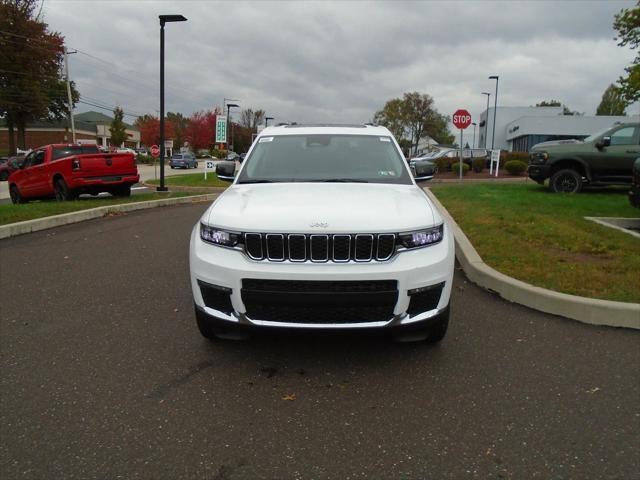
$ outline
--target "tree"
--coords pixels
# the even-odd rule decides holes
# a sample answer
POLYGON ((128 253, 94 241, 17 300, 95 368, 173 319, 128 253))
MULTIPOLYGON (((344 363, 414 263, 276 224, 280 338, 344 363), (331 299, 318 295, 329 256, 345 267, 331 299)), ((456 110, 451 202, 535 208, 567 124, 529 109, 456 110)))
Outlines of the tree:
POLYGON ((563 115, 572 115, 579 116, 584 114, 577 111, 570 110, 567 106, 556 100, 550 100, 548 101, 544 100, 536 104, 536 107, 558 107, 562 106, 563 110, 563 115))
POLYGON ((186 139, 185 136, 188 123, 189 119, 185 117, 180 113, 168 112, 166 116, 167 122, 170 122, 172 126, 174 134, 173 138, 175 147, 182 147, 186 139))
POLYGON ((619 88, 612 84, 605 90, 602 99, 597 109, 596 115, 626 115, 625 111, 626 103, 619 88))
MULTIPOLYGON (((624 9, 615 15, 613 27, 618 33, 616 40, 618 40, 618 45, 623 47, 628 45, 633 50, 637 49, 640 45, 640 1, 638 1, 635 7, 624 9)), ((636 55, 631 66, 625 69, 627 75, 620 77, 618 81, 621 95, 628 105, 636 101, 640 100, 640 50, 636 55)))
MULTIPOLYGON (((134 124, 140 131, 141 141, 142 144, 148 147, 155 145, 159 145, 160 141, 160 123, 159 118, 149 114, 146 114, 137 118, 134 124)), ((165 118, 164 129, 164 135, 165 139, 173 139, 174 137, 173 125, 165 118)))
POLYGON ((414 155, 420 140, 427 136, 433 138, 436 142, 449 144, 454 141, 454 137, 448 129, 449 117, 441 114, 435 109, 433 98, 427 94, 421 94, 417 92, 404 93, 403 98, 397 98, 387 101, 383 109, 374 114, 374 123, 385 126, 391 131, 401 144, 409 145, 414 155))
MULTIPOLYGON (((63 38, 59 33, 48 32, 48 25, 40 20, 39 0, 1 0, 0 5, 0 115, 6 118, 9 136, 9 154, 14 154, 16 149, 15 136, 16 129, 18 146, 25 148, 25 134, 26 126, 30 121, 43 118, 61 118, 67 115, 72 107, 68 104, 66 88, 60 74, 64 51, 63 38)), ((78 99, 78 92, 73 87, 72 94, 72 104, 78 99)))
POLYGON ((215 127, 217 114, 212 111, 203 111, 199 112, 195 112, 188 120, 185 132, 185 138, 195 152, 200 149, 207 149, 213 145, 215 140, 215 127))
POLYGON ((110 136, 110 141, 111 145, 120 146, 127 140, 128 136, 126 132, 126 126, 123 120, 124 113, 121 107, 117 106, 113 111, 114 117, 109 128, 110 136))
POLYGON ((257 132, 257 126, 263 123, 265 118, 265 112, 262 110, 258 110, 254 111, 250 108, 241 111, 240 120, 239 124, 243 127, 250 129, 253 133, 257 132))

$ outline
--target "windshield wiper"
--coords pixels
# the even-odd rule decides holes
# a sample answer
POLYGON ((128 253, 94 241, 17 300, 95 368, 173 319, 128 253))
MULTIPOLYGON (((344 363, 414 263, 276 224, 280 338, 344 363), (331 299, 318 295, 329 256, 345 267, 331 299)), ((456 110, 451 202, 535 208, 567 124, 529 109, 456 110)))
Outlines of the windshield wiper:
POLYGON ((340 183, 370 183, 366 180, 361 179, 345 178, 332 178, 330 179, 326 179, 312 180, 314 182, 340 183))
POLYGON ((249 180, 239 181, 238 184, 246 184, 265 183, 274 183, 274 181, 273 180, 263 179, 247 179, 249 180))

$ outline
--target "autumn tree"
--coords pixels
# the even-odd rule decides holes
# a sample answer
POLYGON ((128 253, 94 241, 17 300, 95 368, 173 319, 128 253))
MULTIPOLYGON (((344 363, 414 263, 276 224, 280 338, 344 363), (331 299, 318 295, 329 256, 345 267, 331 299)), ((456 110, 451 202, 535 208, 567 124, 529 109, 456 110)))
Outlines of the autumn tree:
POLYGON ((413 153, 416 153, 419 141, 426 136, 433 138, 437 143, 451 144, 455 139, 448 129, 449 117, 439 113, 435 107, 433 99, 430 95, 417 92, 404 93, 403 97, 390 100, 386 103, 383 109, 375 113, 374 122, 387 127, 402 144, 408 144, 413 153))
POLYGON ((119 147, 125 142, 128 137, 126 131, 126 126, 123 120, 124 113, 121 107, 117 106, 113 111, 114 117, 109 128, 111 145, 119 147))
POLYGON ((186 132, 189 121, 190 120, 181 113, 168 112, 166 116, 167 122, 170 122, 172 126, 174 134, 173 133, 174 146, 179 148, 183 145, 186 139, 186 132))
POLYGON ((619 88, 612 84, 605 90, 602 99, 597 109, 596 115, 625 115, 626 102, 619 88))
MULTIPOLYGON (((68 104, 66 86, 60 75, 64 52, 63 37, 58 33, 48 31, 48 25, 41 20, 39 0, 1 0, 0 5, 0 115, 6 119, 9 136, 9 150, 12 155, 16 151, 15 132, 17 131, 17 145, 25 149, 25 132, 27 124, 36 119, 61 119, 68 115, 71 108, 68 104)), ((72 103, 76 102, 80 96, 72 85, 72 103)))
MULTIPOLYGON (((640 45, 640 1, 633 7, 621 10, 615 17, 613 27, 618 33, 616 40, 618 40, 618 45, 623 47, 628 45, 633 50, 637 49, 640 45)), ((620 77, 618 81, 621 95, 627 105, 640 100, 640 49, 636 54, 631 66, 625 68, 626 76, 620 77)))
POLYGON ((265 116, 265 112, 262 110, 258 110, 254 111, 250 108, 241 111, 239 125, 250 130, 255 133, 257 130, 257 126, 264 123, 265 116))
POLYGON ((195 112, 188 120, 185 132, 185 138, 195 152, 200 149, 207 149, 213 145, 215 138, 216 113, 213 111, 201 111, 199 112, 195 112))
MULTIPOLYGON (((145 146, 149 147, 153 145, 159 145, 160 141, 160 123, 159 118, 149 114, 146 114, 137 118, 134 124, 140 131, 141 143, 145 146)), ((165 118, 164 127, 164 135, 165 139, 169 140, 174 138, 173 125, 165 118)))

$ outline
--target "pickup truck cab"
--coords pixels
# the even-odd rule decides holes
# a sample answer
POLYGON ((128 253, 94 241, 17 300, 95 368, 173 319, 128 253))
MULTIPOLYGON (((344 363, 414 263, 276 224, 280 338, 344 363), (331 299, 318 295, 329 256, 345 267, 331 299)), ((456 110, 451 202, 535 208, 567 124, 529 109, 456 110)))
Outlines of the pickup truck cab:
POLYGON ((58 200, 72 200, 82 193, 96 195, 101 192, 108 192, 116 196, 130 196, 131 186, 139 181, 139 177, 133 154, 127 153, 100 153, 96 145, 53 144, 40 147, 32 151, 26 156, 19 169, 13 172, 8 179, 10 196, 13 203, 23 203, 31 199, 54 197, 58 200))
POLYGON ((640 123, 627 123, 616 125, 582 140, 565 140, 546 142, 535 145, 531 150, 528 171, 529 177, 542 185, 549 178, 549 189, 554 192, 578 193, 586 183, 594 186, 607 185, 627 185, 631 183, 633 162, 640 154, 640 123))

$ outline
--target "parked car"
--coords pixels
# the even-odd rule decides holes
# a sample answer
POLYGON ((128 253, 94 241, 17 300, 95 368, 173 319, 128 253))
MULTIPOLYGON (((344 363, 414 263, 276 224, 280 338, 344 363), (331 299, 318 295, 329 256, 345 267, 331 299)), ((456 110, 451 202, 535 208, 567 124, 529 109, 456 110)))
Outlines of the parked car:
POLYGON ((241 161, 241 156, 236 153, 236 152, 231 151, 227 153, 224 159, 226 161, 241 161))
POLYGON ((413 173, 416 181, 432 180, 437 171, 437 167, 435 163, 426 158, 422 157, 417 157, 419 158, 411 159, 409 163, 413 173))
POLYGON ((100 153, 96 145, 53 144, 37 148, 27 155, 19 169, 12 173, 9 179, 9 193, 13 203, 23 203, 31 199, 54 197, 58 200, 72 200, 82 193, 97 194, 101 192, 108 192, 116 196, 130 196, 131 186, 140 180, 133 155, 129 153, 100 153))
POLYGON ((565 140, 545 142, 536 145, 531 149, 528 170, 529 177, 542 185, 549 178, 549 189, 554 192, 578 193, 584 185, 630 185, 632 176, 631 172, 634 161, 640 154, 640 123, 626 123, 616 125, 581 140, 565 140))
POLYGON ((197 168, 198 164, 197 160, 193 154, 188 152, 183 153, 179 153, 173 154, 170 160, 169 164, 172 169, 177 168, 197 168))
POLYGON ((399 146, 390 131, 384 127, 312 126, 268 126, 258 136, 236 176, 234 162, 222 162, 216 166, 217 177, 234 181, 204 213, 193 229, 190 242, 190 273, 197 325, 203 337, 213 339, 240 331, 270 331, 281 329, 316 331, 321 330, 363 332, 369 330, 403 336, 408 339, 438 342, 445 336, 449 320, 449 305, 454 266, 454 241, 449 226, 413 178, 399 146))
POLYGON ((633 165, 632 172, 632 179, 631 188, 628 195, 631 205, 637 208, 640 208, 640 156, 635 161, 633 165))
POLYGON ((0 162, 0 181, 6 181, 13 172, 20 168, 20 166, 23 161, 25 157, 21 155, 22 156, 18 156, 8 157, 5 162, 0 162))

